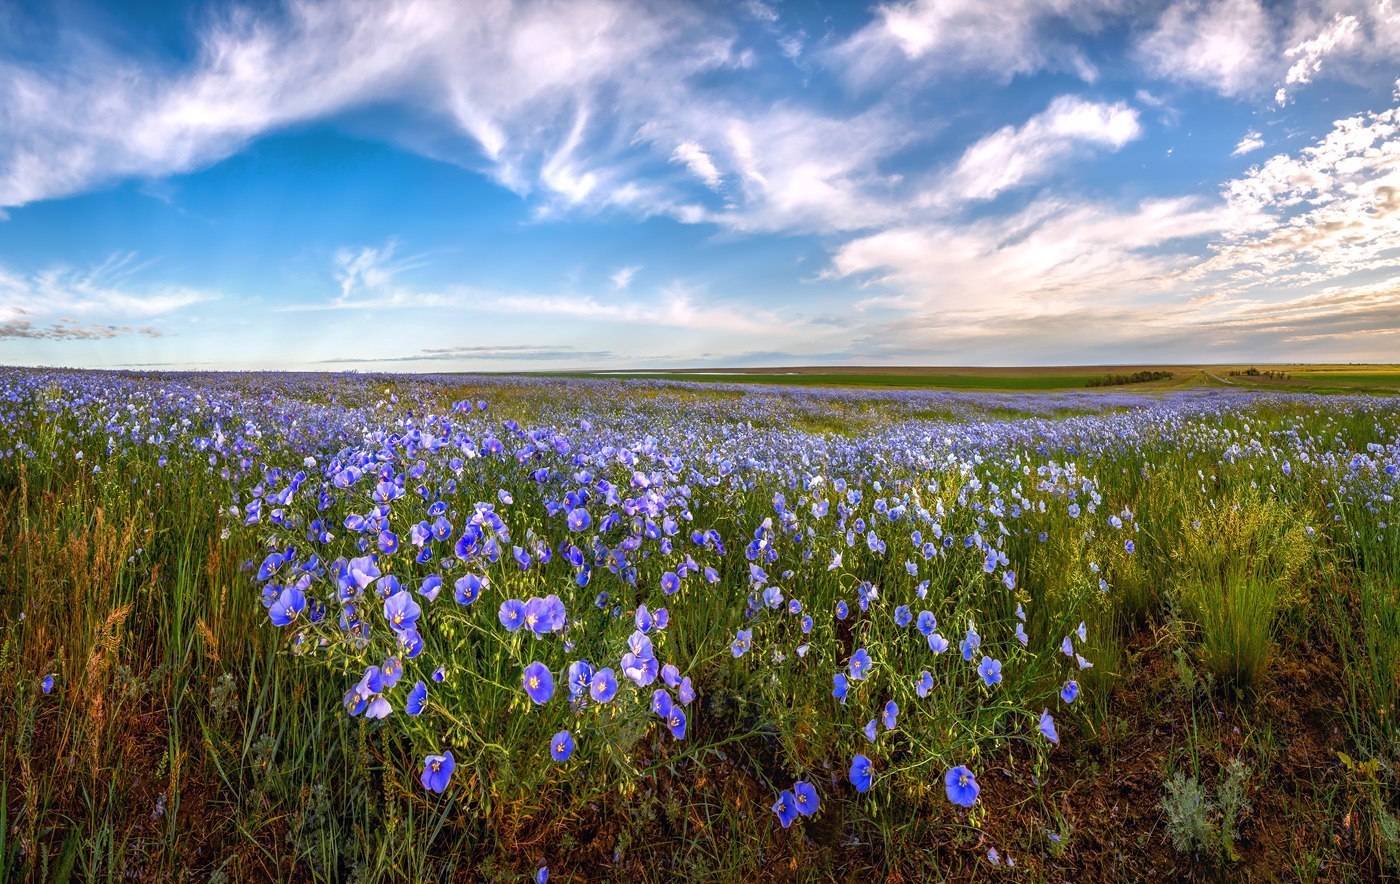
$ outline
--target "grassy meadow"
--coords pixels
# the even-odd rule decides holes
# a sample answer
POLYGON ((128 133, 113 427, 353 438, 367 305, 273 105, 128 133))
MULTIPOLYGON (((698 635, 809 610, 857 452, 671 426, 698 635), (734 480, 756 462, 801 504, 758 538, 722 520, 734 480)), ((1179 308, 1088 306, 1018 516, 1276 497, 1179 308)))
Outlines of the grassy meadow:
POLYGON ((1288 381, 1235 383, 1227 368, 1195 368, 1168 382, 1079 390, 1103 370, 895 373, 841 373, 623 378, 103 373, 0 369, 0 657, 13 691, 0 723, 0 879, 11 880, 646 880, 1377 880, 1400 874, 1400 397, 1309 393, 1314 387, 1384 393, 1389 369, 1297 368, 1288 381))

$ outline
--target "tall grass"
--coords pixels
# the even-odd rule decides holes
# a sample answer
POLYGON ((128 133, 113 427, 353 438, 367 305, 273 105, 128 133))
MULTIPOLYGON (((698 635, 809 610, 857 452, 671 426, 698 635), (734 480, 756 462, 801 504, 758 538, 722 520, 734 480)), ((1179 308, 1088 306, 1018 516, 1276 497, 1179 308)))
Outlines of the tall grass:
MULTIPOLYGON (((560 671, 563 651, 496 628, 494 604, 445 611, 430 650, 455 670, 433 699, 446 724, 349 719, 340 700, 356 674, 344 660, 296 649, 272 626, 243 563, 262 558, 268 539, 227 518, 233 487, 197 453, 162 468, 156 449, 120 446, 104 458, 104 428, 83 426, 56 406, 28 425, 0 429, 0 447, 23 439, 33 456, 0 458, 0 670, 15 673, 13 704, 0 718, 0 878, 175 879, 191 871, 218 879, 410 880, 527 874, 541 861, 597 874, 735 880, 866 866, 917 876, 943 873, 929 847, 952 844, 969 855, 989 811, 954 817, 938 782, 950 759, 978 759, 985 770, 1044 771, 1057 751, 1034 735, 1034 712, 1054 708, 1064 743, 1089 742, 1125 711, 1116 692, 1134 649, 1165 619, 1182 618, 1200 664, 1232 692, 1267 691, 1289 611, 1323 611, 1343 660, 1352 745, 1391 766, 1377 769, 1366 794, 1381 808, 1395 793, 1396 699, 1400 694, 1400 536, 1389 519, 1330 491, 1322 464, 1281 477, 1266 455, 1223 457, 1243 434, 1302 432, 1355 451, 1377 440, 1375 427, 1292 406, 1222 417, 1186 436, 1032 456, 1030 446, 981 467, 981 479, 1030 494, 1034 467, 1076 461, 1103 505, 1071 517, 1064 503, 1091 499, 1066 469, 1050 480, 1052 506, 1023 514, 1004 545, 1019 574, 1011 590, 969 556, 924 558, 906 530, 881 530, 890 550, 882 557, 857 544, 834 571, 825 559, 791 563, 807 610, 827 616, 863 579, 881 588, 870 615, 804 638, 794 618, 760 617, 752 625, 764 650, 807 643, 806 657, 727 653, 751 592, 743 565, 724 567, 719 584, 669 600, 674 625, 665 637, 667 656, 695 677, 699 696, 686 744, 659 737, 643 709, 594 706, 582 726, 599 753, 566 775, 538 758, 565 710, 529 707, 516 687, 521 665, 538 657, 560 671), (764 798, 801 776, 821 784, 824 812, 800 841, 775 828, 764 798), (423 794, 415 765, 443 740, 461 749, 455 790, 440 800, 423 794), (956 641, 971 624, 1006 667, 1003 685, 988 691, 956 656, 956 641), (933 610, 955 648, 935 663, 921 634, 890 622, 897 603, 933 610), (829 678, 859 646, 879 662, 871 681, 836 708, 829 678), (875 758, 881 788, 859 797, 842 793, 844 767, 857 750, 875 758), (872 748, 858 728, 895 698, 902 725, 872 748), (1088 638, 1073 645, 1094 667, 1082 670, 1056 648, 1083 623, 1088 638), (1057 694, 1068 677, 1081 681, 1088 702, 1061 705, 1057 694), (939 673, 929 697, 916 697, 913 676, 926 667, 939 673), (918 562, 928 595, 917 599, 904 562, 918 562), (1018 604, 1027 612, 1028 647, 1012 638, 1018 604), (46 674, 57 676, 52 695, 38 689, 46 674)), ((627 616, 614 620, 560 567, 493 574, 499 598, 557 591, 587 620, 573 656, 601 657, 632 631, 627 616)), ((695 497, 694 520, 742 546, 784 487, 772 476, 695 497)), ((953 505, 968 477, 959 466, 927 466, 902 480, 959 513, 943 526, 957 540, 995 525, 953 505)), ((485 499, 519 473, 482 463, 463 482, 463 500, 485 499)), ((516 487, 515 533, 546 532, 550 514, 516 487)), ((655 586, 662 567, 642 562, 636 590, 610 584, 615 603, 630 611, 655 586)), ((497 396, 492 415, 542 417, 563 406, 497 396)), ((881 419, 874 405, 857 426, 818 412, 802 419, 863 432, 881 419)), ((260 456, 294 467, 306 451, 271 451, 260 456)), ((666 410, 689 400, 656 396, 666 410)))

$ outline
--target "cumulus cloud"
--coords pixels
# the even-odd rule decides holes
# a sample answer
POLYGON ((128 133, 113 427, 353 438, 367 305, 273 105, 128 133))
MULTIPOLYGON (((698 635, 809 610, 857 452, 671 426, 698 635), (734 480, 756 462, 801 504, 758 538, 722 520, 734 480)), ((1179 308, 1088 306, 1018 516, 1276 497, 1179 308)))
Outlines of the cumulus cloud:
POLYGON ((1275 287, 1319 283, 1356 273, 1393 267, 1400 247, 1400 107, 1381 112, 1338 119, 1325 137, 1294 155, 1278 154, 1224 186, 1225 197, 1240 215, 1254 220, 1247 228, 1233 230, 1214 247, 1214 254, 1197 269, 1199 275, 1217 274, 1232 291, 1266 285, 1275 287))

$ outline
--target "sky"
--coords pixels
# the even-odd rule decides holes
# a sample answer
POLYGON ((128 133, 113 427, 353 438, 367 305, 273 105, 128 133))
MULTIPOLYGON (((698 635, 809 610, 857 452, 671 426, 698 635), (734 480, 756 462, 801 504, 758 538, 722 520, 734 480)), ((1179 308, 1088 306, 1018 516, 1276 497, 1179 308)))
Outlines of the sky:
POLYGON ((374 0, 105 4, 60 0, 0 0, 0 364, 130 368, 484 371, 810 365, 985 365, 1400 361, 1400 0, 997 0, 898 0, 886 3, 374 0))

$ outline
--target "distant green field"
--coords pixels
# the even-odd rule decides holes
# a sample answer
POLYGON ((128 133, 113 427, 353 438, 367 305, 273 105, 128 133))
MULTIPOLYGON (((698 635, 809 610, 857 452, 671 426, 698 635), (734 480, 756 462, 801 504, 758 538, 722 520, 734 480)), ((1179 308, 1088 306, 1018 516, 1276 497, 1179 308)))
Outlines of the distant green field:
POLYGON ((1389 369, 1356 371, 1310 371, 1306 370, 1291 373, 1294 378, 1324 383, 1369 386, 1385 386, 1400 387, 1400 371, 1389 369))
MULTIPOLYGON (((999 374, 944 374, 904 373, 896 370, 888 373, 727 373, 721 374, 681 372, 667 373, 601 373, 606 377, 698 382, 747 383, 820 387, 841 387, 1028 391, 1060 390, 1086 387, 1094 375, 1032 374, 1007 375, 999 374)), ((601 376, 593 373, 580 373, 572 376, 601 376)))
POLYGON ((1243 365, 1160 366, 930 367, 815 367, 647 371, 541 372, 531 374, 560 377, 597 377, 695 382, 785 385, 808 387, 851 387, 881 389, 939 389, 981 391, 1026 392, 1090 389, 1101 391, 1145 391, 1202 387, 1229 387, 1323 393, 1336 392, 1393 394, 1400 391, 1400 366, 1298 365, 1259 366, 1286 373, 1285 379, 1238 375, 1251 366, 1243 365), (1112 374, 1129 374, 1140 371, 1170 371, 1173 377, 1158 381, 1090 387, 1091 381, 1112 374))

